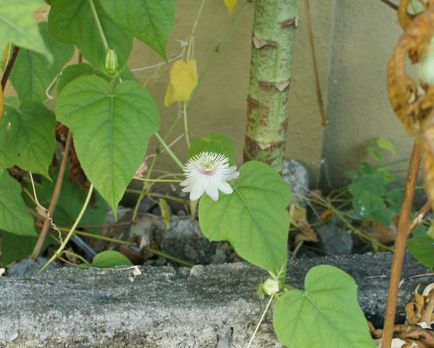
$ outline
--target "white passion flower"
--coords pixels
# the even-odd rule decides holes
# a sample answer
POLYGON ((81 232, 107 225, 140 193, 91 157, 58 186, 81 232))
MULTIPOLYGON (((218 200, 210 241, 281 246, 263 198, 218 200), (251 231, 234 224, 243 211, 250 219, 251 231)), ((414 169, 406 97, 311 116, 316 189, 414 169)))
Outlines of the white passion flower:
POLYGON ((225 155, 211 152, 202 152, 190 159, 187 163, 184 172, 186 178, 180 185, 185 187, 181 190, 184 192, 190 192, 190 200, 198 200, 205 192, 212 200, 217 201, 219 197, 219 190, 227 194, 231 194, 233 191, 232 187, 226 182, 236 178, 240 175, 235 166, 229 166, 229 160, 225 155))

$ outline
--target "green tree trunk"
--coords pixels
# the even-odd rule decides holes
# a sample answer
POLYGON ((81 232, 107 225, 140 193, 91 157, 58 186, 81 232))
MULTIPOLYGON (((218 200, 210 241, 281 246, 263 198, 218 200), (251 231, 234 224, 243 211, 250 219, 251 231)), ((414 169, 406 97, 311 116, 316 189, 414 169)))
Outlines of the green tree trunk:
POLYGON ((286 134, 288 122, 288 92, 291 80, 292 50, 297 22, 296 0, 256 0, 255 18, 252 33, 252 45, 250 78, 247 105, 247 125, 244 149, 244 160, 258 160, 269 164, 280 173, 283 168, 283 160, 286 142, 286 134))

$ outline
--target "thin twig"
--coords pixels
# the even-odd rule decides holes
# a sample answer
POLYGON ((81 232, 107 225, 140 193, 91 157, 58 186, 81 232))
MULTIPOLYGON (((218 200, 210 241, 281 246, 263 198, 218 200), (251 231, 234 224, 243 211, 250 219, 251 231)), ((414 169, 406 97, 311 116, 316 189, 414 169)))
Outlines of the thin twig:
POLYGON ((64 249, 74 234, 76 229, 79 225, 80 221, 84 214, 86 210, 93 192, 94 186, 91 184, 84 203, 74 223, 63 242, 62 243, 57 250, 49 260, 44 265, 39 271, 39 273, 41 273, 47 269, 49 265, 62 255, 64 249))
POLYGON ((55 185, 46 216, 44 222, 41 232, 31 255, 31 259, 35 260, 39 255, 41 251, 44 242, 48 233, 50 225, 50 220, 54 215, 55 210, 59 198, 64 176, 65 171, 72 138, 70 130, 68 134, 66 139, 62 161, 59 170, 55 185))
POLYGON ((395 247, 392 264, 385 317, 384 329, 381 348, 390 348, 392 339, 395 320, 397 298, 402 268, 408 236, 411 225, 409 221, 411 210, 413 204, 416 181, 419 169, 421 158, 418 142, 416 141, 414 145, 410 160, 404 193, 399 219, 397 235, 395 243, 395 247))
POLYGON ((11 72, 14 65, 20 49, 20 47, 15 46, 11 57, 6 67, 2 77, 1 82, 2 90, 4 91, 5 88, 11 72))
POLYGON ((397 11, 398 11, 399 7, 399 6, 393 3, 392 1, 388 0, 381 0, 382 2, 391 8, 397 11))
POLYGON ((431 209, 431 205, 429 201, 427 201, 423 207, 417 212, 416 216, 413 220, 408 231, 407 239, 409 236, 412 232, 423 220, 425 216, 431 209))
POLYGON ((313 35, 312 23, 310 11, 310 5, 309 0, 305 0, 305 11, 307 22, 307 30, 309 42, 310 47, 312 55, 312 61, 315 84, 316 94, 321 117, 321 123, 323 127, 327 126, 329 122, 328 116, 326 112, 323 100, 321 88, 319 78, 319 73, 314 42, 313 35))

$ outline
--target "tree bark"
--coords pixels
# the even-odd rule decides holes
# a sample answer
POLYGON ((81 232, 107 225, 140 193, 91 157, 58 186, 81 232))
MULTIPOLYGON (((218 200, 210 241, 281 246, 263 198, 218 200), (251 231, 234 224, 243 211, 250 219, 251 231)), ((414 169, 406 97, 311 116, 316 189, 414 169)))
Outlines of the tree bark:
POLYGON ((288 123, 288 92, 291 80, 292 56, 293 45, 297 23, 297 17, 296 0, 256 0, 255 18, 252 33, 252 45, 250 79, 247 103, 247 125, 244 152, 244 160, 258 160, 269 164, 280 173, 283 168, 283 160, 286 142, 286 134, 288 123))

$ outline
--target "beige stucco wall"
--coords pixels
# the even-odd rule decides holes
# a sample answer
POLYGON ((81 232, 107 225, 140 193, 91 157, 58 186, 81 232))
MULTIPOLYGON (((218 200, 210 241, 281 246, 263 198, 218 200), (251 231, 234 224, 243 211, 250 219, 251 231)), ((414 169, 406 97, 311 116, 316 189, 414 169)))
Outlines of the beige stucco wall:
POLYGON ((377 0, 337 0, 335 14, 331 67, 328 88, 328 104, 327 109, 331 122, 325 133, 323 145, 324 165, 322 179, 322 184, 327 186, 329 181, 334 185, 339 185, 347 170, 356 167, 360 157, 360 147, 367 140, 374 137, 383 136, 392 140, 397 148, 397 155, 388 160, 397 162, 391 167, 402 176, 405 172, 406 162, 401 160, 408 159, 411 149, 411 139, 407 136, 398 120, 391 111, 387 94, 386 75, 386 68, 388 60, 401 32, 397 23, 396 12, 377 0))
MULTIPOLYGON (((302 161, 310 170, 312 186, 316 186, 321 177, 321 186, 340 185, 348 170, 355 169, 360 158, 360 147, 369 139, 381 136, 393 139, 398 153, 392 160, 398 163, 393 167, 399 173, 404 174, 411 147, 411 141, 390 109, 386 88, 386 69, 387 61, 401 32, 397 24, 396 13, 378 0, 310 0, 316 54, 319 66, 319 77, 330 123, 326 129, 322 128, 315 89, 311 50, 308 41, 304 1, 298 0, 299 24, 296 36, 292 83, 290 91, 287 156, 302 161)), ((206 0, 203 14, 199 22, 195 43, 195 56, 198 62, 200 83, 192 99, 189 114, 191 135, 193 139, 215 131, 221 132, 233 139, 237 148, 238 162, 242 161, 251 40, 251 30, 254 12, 253 4, 243 0, 234 14, 229 16, 222 0, 206 0), (221 43, 219 52, 215 53, 217 43, 221 43)), ((169 66, 164 64, 152 69, 153 64, 161 63, 161 58, 137 41, 129 63, 131 69, 147 68, 136 72, 137 77, 144 83, 156 100, 160 108, 162 121, 161 132, 163 136, 172 122, 179 115, 177 105, 165 109, 163 102, 168 79, 169 66)), ((177 0, 176 25, 168 47, 169 56, 174 57, 182 51, 179 40, 188 40, 200 0, 177 0)), ((179 171, 168 157, 162 156, 158 166, 167 170, 179 171)), ((182 160, 186 157, 186 143, 182 140, 173 148, 182 160)), ((180 121, 177 130, 183 130, 180 121)), ((151 143, 150 152, 156 146, 151 143)))
MULTIPOLYGON (((195 41, 195 55, 197 59, 200 82, 192 100, 189 115, 192 138, 204 136, 213 131, 219 131, 232 138, 236 145, 238 160, 242 161, 242 153, 246 112, 246 101, 249 73, 251 38, 251 29, 253 21, 254 9, 252 4, 240 0, 240 6, 232 16, 228 15, 222 0, 207 0, 199 25, 195 41), (215 53, 215 46, 226 36, 219 53, 215 53), (240 21, 232 33, 226 33, 234 21, 240 21)), ((300 17, 295 46, 293 78, 290 95, 290 110, 287 155, 299 159, 309 167, 315 183, 318 177, 322 145, 322 130, 318 106, 316 99, 311 54, 307 39, 305 12, 303 6, 304 2, 300 0, 299 13, 300 17)), ((330 57, 334 6, 334 0, 312 1, 313 27, 320 70, 320 78, 325 95, 327 88, 330 57)), ((162 118, 162 133, 164 134, 172 120, 178 116, 178 108, 174 106, 168 109, 163 106, 164 95, 168 79, 168 66, 163 66, 157 70, 146 70, 135 74, 144 81, 159 104, 162 118)), ((181 51, 178 40, 186 40, 189 35, 199 2, 195 0, 177 0, 176 25, 168 48, 169 56, 175 56, 181 51)), ((144 46, 136 44, 129 66, 134 68, 157 63, 161 60, 144 46)), ((185 157, 185 142, 181 141, 174 151, 181 157, 185 157)), ((176 170, 169 160, 159 164, 176 170)))

